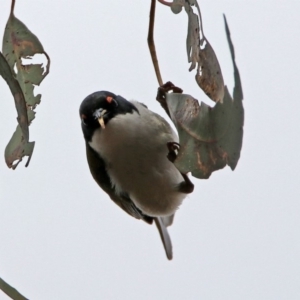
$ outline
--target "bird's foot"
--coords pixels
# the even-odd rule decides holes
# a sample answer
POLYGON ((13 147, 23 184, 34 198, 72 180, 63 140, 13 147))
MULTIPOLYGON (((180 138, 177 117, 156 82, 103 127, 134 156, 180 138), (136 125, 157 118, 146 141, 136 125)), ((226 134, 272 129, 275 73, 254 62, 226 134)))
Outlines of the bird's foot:
MULTIPOLYGON (((179 192, 186 194, 192 193, 194 189, 194 186, 187 175, 188 174, 181 173, 182 177, 183 177, 184 181, 179 184, 178 189, 179 187, 179 192)), ((167 156, 168 159, 173 163, 174 163, 177 157, 179 149, 180 149, 180 144, 175 142, 168 142, 167 145, 169 152, 167 156)))
POLYGON ((159 87, 158 90, 156 99, 161 105, 168 115, 170 117, 171 117, 170 114, 166 101, 166 94, 170 92, 171 91, 174 93, 182 93, 183 91, 181 88, 177 87, 172 83, 170 82, 166 82, 166 83, 159 87))
POLYGON ((169 152, 167 156, 167 157, 173 164, 176 159, 178 154, 178 152, 180 148, 180 144, 175 142, 168 142, 167 145, 169 152))

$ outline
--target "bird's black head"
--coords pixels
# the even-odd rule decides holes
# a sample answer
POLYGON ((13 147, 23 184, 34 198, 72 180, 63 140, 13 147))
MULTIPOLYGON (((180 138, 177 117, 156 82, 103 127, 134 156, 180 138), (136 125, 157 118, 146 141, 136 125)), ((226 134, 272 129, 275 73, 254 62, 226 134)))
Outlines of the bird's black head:
POLYGON ((85 137, 87 141, 90 141, 95 130, 101 127, 104 129, 111 119, 120 114, 133 113, 134 111, 138 112, 137 108, 133 104, 122 97, 107 91, 99 91, 101 92, 96 92, 86 97, 83 101, 80 106, 79 112, 81 120, 82 129, 85 137))

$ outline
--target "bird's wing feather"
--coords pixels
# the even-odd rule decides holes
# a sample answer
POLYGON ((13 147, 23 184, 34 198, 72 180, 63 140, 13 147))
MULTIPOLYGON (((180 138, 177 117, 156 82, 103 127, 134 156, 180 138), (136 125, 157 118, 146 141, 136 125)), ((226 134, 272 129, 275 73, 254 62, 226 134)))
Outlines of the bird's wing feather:
POLYGON ((115 189, 112 187, 111 182, 106 170, 105 163, 101 157, 86 143, 87 160, 90 167, 91 173, 94 179, 98 184, 110 197, 114 202, 126 212, 133 217, 137 219, 141 219, 150 224, 153 222, 153 217, 150 217, 142 213, 142 211, 136 207, 132 200, 126 194, 118 195, 115 193, 115 189))

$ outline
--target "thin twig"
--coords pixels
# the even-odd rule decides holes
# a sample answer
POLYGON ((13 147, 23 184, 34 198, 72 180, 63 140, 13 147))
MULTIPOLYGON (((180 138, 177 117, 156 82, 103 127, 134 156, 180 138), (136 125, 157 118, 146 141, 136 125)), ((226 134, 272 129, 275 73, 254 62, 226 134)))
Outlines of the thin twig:
POLYGON ((172 3, 173 2, 169 2, 162 0, 158 0, 158 2, 160 2, 162 4, 170 7, 172 3))
POLYGON ((1 290, 8 296, 12 299, 15 300, 28 300, 28 298, 27 298, 22 295, 14 288, 7 283, 2 279, 0 277, 0 290, 1 290))
POLYGON ((12 0, 11 4, 11 8, 10 15, 12 16, 14 14, 15 0, 12 0))
POLYGON ((150 10, 149 23, 148 39, 148 44, 151 56, 155 71, 159 86, 161 86, 164 84, 163 83, 159 67, 158 60, 157 58, 155 45, 153 35, 154 30, 155 12, 156 0, 151 0, 151 6, 150 10))

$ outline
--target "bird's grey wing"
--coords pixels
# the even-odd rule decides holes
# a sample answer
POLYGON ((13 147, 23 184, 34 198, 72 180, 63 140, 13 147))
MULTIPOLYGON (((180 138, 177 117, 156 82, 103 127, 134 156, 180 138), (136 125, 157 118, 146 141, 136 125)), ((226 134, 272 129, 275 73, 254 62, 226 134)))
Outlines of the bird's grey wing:
POLYGON ((136 207, 132 200, 131 200, 127 194, 117 195, 114 188, 112 187, 111 182, 106 170, 105 163, 101 157, 86 143, 86 151, 88 164, 90 168, 90 171, 94 179, 98 184, 110 197, 114 202, 126 212, 133 217, 137 219, 141 219, 150 224, 153 222, 153 217, 150 217, 142 213, 142 211, 136 207))
POLYGON ((156 225, 160 234, 161 239, 165 249, 166 255, 169 260, 172 260, 173 256, 172 249, 172 243, 168 232, 163 220, 164 217, 156 217, 155 219, 154 217, 155 223, 156 225))

